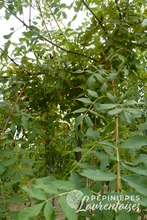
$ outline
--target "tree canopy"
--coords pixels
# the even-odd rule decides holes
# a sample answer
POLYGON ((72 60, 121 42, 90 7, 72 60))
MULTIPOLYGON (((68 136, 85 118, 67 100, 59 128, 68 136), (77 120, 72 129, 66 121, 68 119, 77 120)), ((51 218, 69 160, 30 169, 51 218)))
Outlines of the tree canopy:
MULTIPOLYGON (((22 32, 17 41, 11 39, 17 31, 13 23, 9 33, 3 36, 5 43, 0 48, 0 86, 0 128, 1 132, 0 141, 0 162, 1 196, 0 219, 35 219, 38 215, 40 219, 55 220, 55 209, 50 202, 53 198, 58 198, 58 202, 66 218, 70 220, 97 219, 135 219, 146 214, 147 200, 147 123, 146 119, 147 87, 147 0, 102 0, 76 0, 65 3, 61 0, 28 1, 0 0, 0 9, 5 12, 4 19, 10 22, 12 18, 20 22, 22 32), (129 200, 129 204, 135 204, 134 208, 119 210, 110 209, 106 210, 97 209, 76 213, 74 209, 67 204, 67 195, 77 190, 86 195, 118 195, 132 195, 140 199, 133 201, 129 200), (10 203, 24 203, 28 199, 27 194, 35 201, 35 205, 18 212, 10 211, 10 203), (78 25, 73 24, 81 11, 84 17, 78 25), (73 10, 73 16, 70 21, 67 15, 73 10), (24 17, 27 10, 29 16, 28 20, 24 17), (88 184, 83 181, 89 179, 88 184)), ((87 201, 92 205, 95 201, 87 201)), ((107 201, 102 201, 104 206, 107 201)), ((125 200, 123 205, 128 204, 125 200)))

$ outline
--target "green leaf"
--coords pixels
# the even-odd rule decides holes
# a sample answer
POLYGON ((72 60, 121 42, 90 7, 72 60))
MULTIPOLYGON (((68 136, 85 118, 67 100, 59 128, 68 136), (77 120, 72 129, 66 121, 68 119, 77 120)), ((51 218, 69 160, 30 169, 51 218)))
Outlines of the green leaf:
POLYGON ((85 148, 77 147, 72 151, 77 152, 82 152, 87 151, 85 148))
POLYGON ((2 101, 0 101, 0 108, 1 110, 5 110, 7 107, 6 103, 2 101))
POLYGON ((147 166, 130 166, 126 164, 122 163, 120 164, 124 165, 122 166, 129 170, 133 172, 138 174, 147 176, 147 166))
POLYGON ((57 194, 60 192, 58 191, 56 186, 54 186, 54 181, 56 180, 55 178, 50 176, 50 177, 41 178, 34 181, 32 184, 33 187, 38 189, 42 189, 44 192, 52 194, 57 194))
POLYGON ((81 175, 88 178, 89 179, 95 180, 98 181, 111 181, 117 178, 117 176, 113 173, 109 171, 101 170, 95 170, 97 171, 91 170, 85 170, 81 172, 80 171, 80 175, 81 175))
POLYGON ((105 80, 102 76, 102 75, 98 73, 94 73, 93 76, 95 76, 99 82, 103 84, 105 81, 105 80))
POLYGON ((124 114, 127 122, 128 122, 128 124, 134 125, 135 124, 135 120, 133 116, 129 113, 124 110, 124 114))
POLYGON ((29 170, 21 168, 22 169, 19 169, 20 172, 26 175, 30 176, 34 176, 33 172, 29 170))
POLYGON ((81 108, 76 110, 72 113, 81 113, 87 111, 87 109, 85 108, 81 108))
POLYGON ((3 39, 8 39, 12 36, 13 32, 7 35, 2 36, 5 38, 3 39))
POLYGON ((113 110, 108 111, 108 114, 112 116, 113 115, 118 114, 123 111, 121 110, 123 109, 118 108, 113 110))
POLYGON ((116 102, 116 97, 110 93, 107 92, 107 95, 110 100, 114 103, 116 102))
POLYGON ((84 118, 84 115, 81 115, 77 117, 75 121, 75 127, 77 128, 82 122, 84 118))
POLYGON ((19 211, 12 211, 14 212, 9 212, 9 214, 8 214, 11 218, 15 220, 15 218, 16 220, 19 213, 19 211))
POLYGON ((60 180, 57 180, 53 182, 54 186, 58 188, 58 189, 62 189, 67 191, 72 190, 76 189, 75 188, 74 184, 72 182, 60 180))
POLYGON ((118 105, 116 104, 100 104, 98 108, 96 109, 100 109, 105 110, 114 108, 118 105))
POLYGON ((105 83, 104 83, 100 90, 102 94, 104 94, 107 88, 107 84, 105 83))
POLYGON ((128 185, 132 187, 137 191, 143 195, 146 195, 147 197, 147 189, 146 191, 147 184, 147 178, 143 177, 139 175, 137 175, 133 174, 135 175, 130 175, 122 176, 122 178, 126 183, 127 181, 128 185))
POLYGON ((5 150, 1 150, 0 155, 3 156, 8 157, 12 156, 15 152, 11 150, 3 149, 5 150))
POLYGON ((71 173, 69 180, 71 182, 75 185, 75 189, 80 189, 85 187, 85 184, 83 179, 79 174, 75 173, 71 173))
POLYGON ((8 170, 3 173, 1 177, 4 178, 10 177, 11 176, 15 174, 16 170, 17 169, 10 169, 12 170, 8 170))
POLYGON ((44 183, 46 185, 51 183, 55 183, 53 182, 57 179, 55 177, 51 176, 47 176, 47 177, 36 179, 33 183, 37 184, 44 183))
POLYGON ((65 196, 61 196, 58 200, 58 202, 61 208, 63 213, 67 218, 69 220, 77 220, 77 215, 75 211, 75 209, 73 209, 67 204, 66 195, 65 196))
POLYGON ((40 161, 35 161, 30 158, 20 158, 20 162, 26 164, 40 163, 38 162, 40 161))
POLYGON ((102 190, 102 186, 100 182, 99 181, 95 181, 94 183, 90 185, 90 190, 92 190, 92 191, 97 193, 100 192, 101 188, 102 190))
POLYGON ((36 136, 36 131, 32 131, 32 133, 28 136, 28 140, 30 144, 31 143, 35 140, 36 136))
POLYGON ((145 103, 141 102, 137 102, 134 100, 127 100, 129 101, 125 101, 122 106, 124 107, 125 106, 133 105, 138 104, 136 105, 142 104, 143 105, 145 103))
POLYGON ((85 116, 85 119, 87 126, 91 128, 93 125, 91 120, 89 116, 85 116))
POLYGON ((19 149, 21 150, 17 153, 21 155, 32 153, 35 152, 33 150, 25 149, 19 149))
POLYGON ((87 132, 87 136, 91 138, 91 139, 96 141, 97 140, 99 136, 99 132, 98 131, 94 131, 92 128, 88 128, 87 132))
POLYGON ((140 163, 142 163, 147 164, 147 155, 143 154, 140 154, 137 159, 134 160, 133 164, 136 165, 140 163))
MULTIPOLYGON (((122 210, 117 212, 116 216, 116 220, 131 220, 130 217, 129 212, 125 211, 127 210, 122 209, 122 210)), ((125 204, 124 205, 125 207, 125 204)), ((135 219, 134 218, 134 220, 135 220, 135 219)))
POLYGON ((139 130, 144 131, 147 129, 147 120, 146 122, 139 124, 138 127, 139 130))
POLYGON ((35 128, 37 134, 38 133, 41 137, 46 138, 47 138, 47 135, 42 131, 37 128, 35 128))
POLYGON ((108 160, 108 155, 104 152, 94 151, 90 151, 90 153, 92 153, 101 160, 104 160, 102 159, 107 158, 108 160))
POLYGON ((1 10, 4 6, 4 2, 0 2, 0 8, 1 10))
POLYGON ((6 9, 5 12, 5 16, 6 20, 10 20, 9 19, 11 15, 11 13, 9 13, 6 9))
POLYGON ((95 83, 96 81, 94 77, 92 76, 90 76, 87 81, 86 83, 88 88, 91 90, 95 88, 95 83))
POLYGON ((29 119, 30 118, 26 117, 23 115, 21 118, 21 123, 25 129, 29 129, 30 128, 29 119))
POLYGON ((0 164, 0 175, 4 173, 5 169, 4 165, 2 164, 0 164))
POLYGON ((38 189, 33 189, 35 188, 31 189, 30 189, 25 186, 20 187, 26 192, 27 192, 28 195, 36 199, 41 200, 46 200, 47 199, 45 194, 42 190, 38 189))
POLYGON ((147 26, 147 19, 144 19, 142 23, 142 27, 143 27, 147 26))
POLYGON ((140 149, 142 146, 147 145, 147 137, 145 136, 135 135, 137 136, 132 136, 132 137, 124 141, 120 146, 120 148, 127 149, 131 148, 134 149, 140 149))
POLYGON ((17 220, 23 220, 21 219, 26 220, 32 220, 39 214, 42 209, 44 205, 44 203, 39 203, 41 204, 34 205, 34 206, 23 209, 18 215, 17 220))
POLYGON ((22 203, 26 201, 22 198, 14 197, 12 197, 8 199, 7 198, 6 202, 11 203, 22 203))
POLYGON ((98 94, 96 92, 91 90, 87 90, 88 93, 93 97, 98 98, 98 94))
POLYGON ((127 111, 137 117, 141 117, 143 113, 143 111, 138 109, 130 108, 125 108, 125 111, 127 111))
POLYGON ((55 218, 55 211, 52 205, 48 202, 48 204, 47 202, 44 208, 44 215, 46 219, 47 220, 54 220, 55 218))
POLYGON ((125 60, 125 57, 119 54, 118 53, 118 57, 124 64, 125 60))
POLYGON ((32 185, 34 188, 41 189, 45 192, 51 194, 58 194, 59 192, 57 188, 58 187, 55 187, 52 183, 44 184, 43 182, 39 182, 39 183, 34 182, 32 185))
POLYGON ((83 70, 78 70, 74 71, 74 73, 80 74, 84 72, 83 70))
POLYGON ((78 98, 77 100, 87 104, 91 104, 92 103, 90 99, 86 98, 78 98))
POLYGON ((99 141, 98 143, 103 146, 108 146, 112 148, 114 148, 114 144, 111 143, 106 141, 99 141))
POLYGON ((89 169, 96 170, 98 169, 98 166, 94 164, 86 163, 80 163, 79 166, 81 169, 85 169, 85 170, 89 169))
POLYGON ((4 160, 3 159, 2 164, 6 167, 11 165, 15 163, 17 161, 15 159, 11 158, 10 159, 4 160))
POLYGON ((5 186, 12 186, 16 184, 16 183, 20 183, 21 181, 21 179, 19 173, 16 173, 14 177, 14 179, 9 182, 5 183, 5 186))

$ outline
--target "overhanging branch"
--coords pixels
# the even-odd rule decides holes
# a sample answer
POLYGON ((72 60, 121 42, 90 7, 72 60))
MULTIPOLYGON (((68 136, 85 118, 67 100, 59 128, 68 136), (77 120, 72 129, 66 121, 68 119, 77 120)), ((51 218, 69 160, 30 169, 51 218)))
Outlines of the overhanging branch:
MULTIPOLYGON (((90 56, 88 56, 84 54, 74 51, 67 50, 55 43, 48 39, 42 35, 38 33, 39 36, 46 41, 56 47, 68 53, 78 55, 84 57, 85 57, 96 62, 100 62, 94 58, 90 56)), ((27 24, 16 15, 9 9, 5 6, 4 7, 17 19, 26 27, 30 29, 31 29, 27 24)))
POLYGON ((85 2, 86 1, 82 0, 83 3, 87 9, 88 9, 98 22, 101 27, 104 31, 107 36, 108 34, 106 30, 101 21, 89 7, 85 2))

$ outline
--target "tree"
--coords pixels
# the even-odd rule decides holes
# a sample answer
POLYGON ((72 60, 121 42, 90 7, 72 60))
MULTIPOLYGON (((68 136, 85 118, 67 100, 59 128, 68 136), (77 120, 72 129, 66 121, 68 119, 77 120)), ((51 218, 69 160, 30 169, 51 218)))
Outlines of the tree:
POLYGON ((0 166, 2 197, 2 207, 0 211, 1 219, 33 219, 40 214, 39 219, 55 219, 55 208, 49 203, 53 198, 57 198, 63 212, 68 219, 113 219, 136 219, 140 216, 145 216, 147 204, 147 194, 146 190, 147 178, 147 162, 146 112, 146 47, 146 28, 147 24, 146 13, 146 1, 94 1, 74 1, 69 6, 59 1, 46 0, 41 2, 37 1, 1 1, 0 8, 5 11, 5 19, 9 20, 13 15, 23 26, 22 35, 19 39, 19 43, 12 42, 11 38, 16 30, 11 27, 11 32, 4 36, 6 43, 1 49, 1 102, 0 109, 1 125, 1 157, 0 166), (18 213, 8 211, 10 202, 21 201, 25 198, 25 192, 35 200, 35 205, 27 208, 18 213), (77 27, 73 29, 72 24, 81 10, 85 13, 85 20, 77 27), (77 214, 67 199, 76 196, 80 201, 77 214), (75 14, 72 20, 64 26, 64 21, 67 17, 65 11, 73 8, 75 14), (29 9, 29 21, 25 22, 22 18, 25 8, 29 9), (31 12, 34 8, 37 17, 31 18, 31 12), (83 177, 89 179, 89 184, 85 185, 83 177), (94 197, 101 195, 101 202, 94 197), (86 195, 85 201, 81 195, 86 195), (28 181, 35 181, 27 185, 28 181), (12 53, 9 47, 13 46, 12 53), (95 208, 95 203, 100 206, 95 208), (86 212, 80 211, 85 208, 86 212))

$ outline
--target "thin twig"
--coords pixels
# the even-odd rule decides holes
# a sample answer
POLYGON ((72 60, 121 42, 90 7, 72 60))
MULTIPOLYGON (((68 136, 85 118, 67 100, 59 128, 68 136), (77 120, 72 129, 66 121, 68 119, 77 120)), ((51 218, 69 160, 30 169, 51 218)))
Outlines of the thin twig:
POLYGON ((53 17, 57 25, 64 37, 67 42, 67 39, 60 26, 51 8, 47 0, 46 2, 47 4, 51 13, 51 14, 53 17))
POLYGON ((36 2, 38 6, 39 11, 43 22, 47 32, 48 32, 48 34, 51 40, 52 40, 51 36, 47 27, 46 23, 44 19, 40 5, 38 1, 36 0, 36 2))

